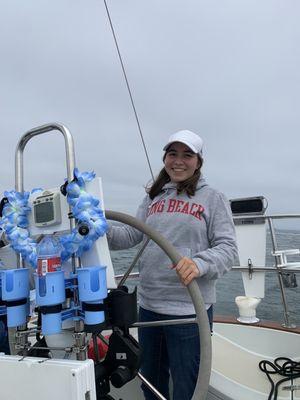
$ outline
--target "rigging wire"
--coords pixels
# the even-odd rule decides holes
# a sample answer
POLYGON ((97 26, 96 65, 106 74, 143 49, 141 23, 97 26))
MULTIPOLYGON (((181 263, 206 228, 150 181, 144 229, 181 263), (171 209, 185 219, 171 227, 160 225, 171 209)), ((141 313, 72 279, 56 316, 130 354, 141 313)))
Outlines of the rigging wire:
POLYGON ((110 12, 106 0, 104 0, 104 3, 110 26, 114 40, 119 59, 124 77, 129 95, 135 118, 138 128, 140 136, 148 164, 153 181, 154 181, 154 176, 151 165, 148 153, 144 139, 139 119, 133 98, 132 92, 130 87, 125 68, 124 64, 119 47, 117 39, 110 14, 110 12))

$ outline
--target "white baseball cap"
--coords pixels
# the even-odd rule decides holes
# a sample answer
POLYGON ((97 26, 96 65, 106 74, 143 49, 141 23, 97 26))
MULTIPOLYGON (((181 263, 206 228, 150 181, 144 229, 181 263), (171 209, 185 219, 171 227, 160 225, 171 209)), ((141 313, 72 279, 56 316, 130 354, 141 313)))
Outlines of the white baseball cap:
POLYGON ((169 137, 168 142, 164 147, 163 150, 166 151, 171 144, 175 142, 179 142, 184 144, 190 148, 193 152, 199 154, 202 158, 203 144, 203 140, 196 134, 191 131, 187 130, 182 130, 175 133, 174 133, 169 137))

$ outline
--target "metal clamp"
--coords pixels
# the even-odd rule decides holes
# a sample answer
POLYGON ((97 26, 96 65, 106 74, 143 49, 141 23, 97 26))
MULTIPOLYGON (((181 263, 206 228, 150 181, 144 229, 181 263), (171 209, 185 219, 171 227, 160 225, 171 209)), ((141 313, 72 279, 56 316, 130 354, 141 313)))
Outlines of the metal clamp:
POLYGON ((253 266, 252 261, 249 257, 248 262, 248 270, 249 280, 252 280, 253 270, 253 266))
POLYGON ((75 354, 80 354, 82 352, 86 352, 88 347, 89 346, 86 345, 82 346, 73 346, 72 348, 72 352, 75 354))
POLYGON ((300 250, 298 249, 288 249, 284 250, 276 250, 272 252, 272 254, 277 260, 277 267, 279 267, 283 268, 288 266, 289 265, 299 265, 299 262, 295 263, 296 262, 290 263, 288 262, 287 257, 288 256, 298 255, 300 254, 300 250))
POLYGON ((29 342, 27 342, 23 344, 19 344, 15 343, 14 348, 17 350, 23 350, 28 351, 31 347, 31 343, 29 342))
POLYGON ((282 389, 284 391, 289 391, 294 392, 292 391, 300 390, 300 385, 290 385, 288 386, 283 386, 282 389))
POLYGON ((85 341, 86 335, 87 334, 83 331, 81 332, 74 332, 72 336, 74 337, 75 345, 72 347, 73 353, 77 354, 87 351, 87 348, 88 346, 85 341))

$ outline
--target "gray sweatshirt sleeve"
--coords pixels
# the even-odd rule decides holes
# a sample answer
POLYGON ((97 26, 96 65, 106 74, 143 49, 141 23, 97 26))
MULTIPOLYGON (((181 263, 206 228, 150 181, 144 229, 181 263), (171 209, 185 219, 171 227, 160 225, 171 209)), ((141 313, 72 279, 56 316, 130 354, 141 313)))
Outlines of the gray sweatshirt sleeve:
POLYGON ((216 279, 225 274, 229 270, 230 270, 238 256, 235 231, 232 215, 228 201, 223 194, 217 192, 211 204, 210 211, 211 213, 207 221, 208 237, 210 248, 193 255, 193 261, 196 262, 200 272, 200 280, 202 276, 207 279, 216 279))
MULTIPOLYGON (((122 224, 115 224, 109 221, 108 220, 109 229, 108 227, 107 237, 110 250, 120 250, 129 248, 133 247, 142 241, 143 237, 142 233, 134 228, 128 225, 122 224)), ((148 210, 149 198, 147 194, 138 208, 136 215, 136 218, 144 222, 145 222, 148 210)))

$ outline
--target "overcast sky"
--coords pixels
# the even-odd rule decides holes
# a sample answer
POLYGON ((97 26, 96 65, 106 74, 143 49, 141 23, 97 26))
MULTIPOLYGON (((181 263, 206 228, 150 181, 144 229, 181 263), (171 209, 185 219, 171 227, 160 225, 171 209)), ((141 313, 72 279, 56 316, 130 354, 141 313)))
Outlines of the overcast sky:
MULTIPOLYGON (((299 182, 300 160, 300 1, 293 0, 108 0, 108 4, 136 105, 153 170, 157 173, 162 165, 162 149, 169 135, 178 129, 190 129, 200 134, 205 143, 203 172, 209 183, 225 193, 229 198, 257 195, 263 195, 269 200, 269 212, 300 212, 300 186, 299 182)), ((94 170, 103 179, 105 207, 134 214, 150 175, 102 0, 0 0, 0 73, 1 191, 14 188, 14 152, 19 139, 27 130, 45 123, 58 121, 66 125, 74 136, 77 164, 80 170, 94 170)), ((25 188, 30 189, 37 186, 52 187, 61 184, 66 176, 64 161, 64 146, 62 136, 48 134, 30 141, 25 150, 25 188)))

